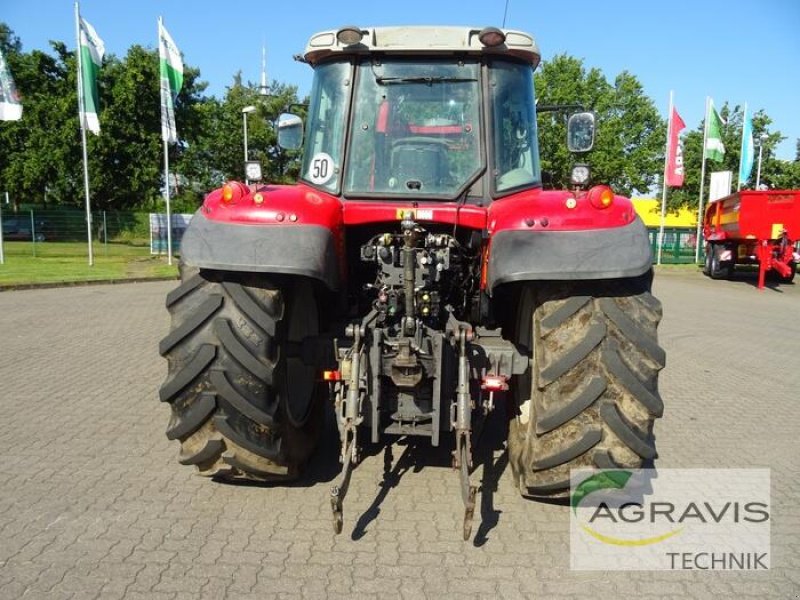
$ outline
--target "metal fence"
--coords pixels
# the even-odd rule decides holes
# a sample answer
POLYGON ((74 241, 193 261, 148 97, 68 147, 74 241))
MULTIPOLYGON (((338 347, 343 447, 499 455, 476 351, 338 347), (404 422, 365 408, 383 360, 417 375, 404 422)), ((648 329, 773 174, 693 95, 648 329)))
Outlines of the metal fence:
MULTIPOLYGON (((2 226, 2 254, 41 257, 73 256, 80 251, 80 246, 87 247, 87 225, 85 212, 77 210, 54 209, 50 210, 28 209, 14 211, 4 207, 0 213, 0 222, 2 226)), ((155 254, 166 254, 166 227, 153 226, 154 220, 149 212, 98 211, 91 214, 91 227, 94 252, 100 255, 112 255, 119 252, 129 253, 134 248, 141 248, 142 255, 155 254)), ((173 215, 173 252, 178 252, 181 235, 186 224, 178 221, 181 215, 173 215)))
MULTIPOLYGON (((5 255, 18 254, 56 256, 71 256, 75 254, 76 244, 87 244, 86 214, 76 210, 20 210, 15 212, 6 209, 0 213, 5 255)), ((142 254, 166 254, 166 237, 165 216, 142 212, 99 211, 92 214, 92 236, 95 252, 108 255, 118 251, 121 246, 142 247, 142 254)), ((661 262, 667 264, 693 263, 695 259, 696 231, 688 228, 666 228, 664 234, 661 262)), ((173 214, 173 252, 178 253, 181 237, 191 215, 173 214)), ((658 253, 658 228, 648 229, 654 263, 658 253)), ((701 260, 705 256, 701 247, 701 260)))
MULTIPOLYGON (((87 236, 86 215, 83 211, 53 210, 20 210, 15 212, 4 209, 1 214, 3 237, 5 241, 23 241, 34 242, 57 241, 69 242, 86 241, 87 236)), ((92 213, 92 228, 93 238, 100 241, 110 240, 119 241, 139 240, 145 244, 149 237, 149 213, 112 211, 100 211, 92 213)))
MULTIPOLYGON (((696 230, 692 228, 665 228, 663 241, 661 251, 661 264, 690 264, 695 262, 696 236, 696 230)), ((654 263, 657 261, 659 229, 654 228, 648 230, 650 244, 654 263)), ((701 247, 700 259, 704 259, 705 253, 701 247)))

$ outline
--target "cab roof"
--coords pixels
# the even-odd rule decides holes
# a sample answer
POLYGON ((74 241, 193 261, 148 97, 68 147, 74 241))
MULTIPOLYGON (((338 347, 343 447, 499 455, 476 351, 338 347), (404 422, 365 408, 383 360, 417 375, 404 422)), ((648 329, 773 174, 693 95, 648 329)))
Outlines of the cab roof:
POLYGON ((503 29, 495 30, 502 33, 505 38, 502 44, 494 46, 484 45, 478 37, 485 28, 448 26, 395 26, 367 28, 351 27, 320 32, 311 36, 305 50, 303 57, 312 66, 321 61, 337 55, 368 55, 372 53, 379 53, 399 55, 461 55, 465 54, 477 56, 490 55, 507 55, 526 61, 535 68, 540 60, 540 52, 532 35, 520 31, 503 29), (352 31, 361 31, 361 42, 347 44, 342 42, 337 34, 345 29, 352 31))

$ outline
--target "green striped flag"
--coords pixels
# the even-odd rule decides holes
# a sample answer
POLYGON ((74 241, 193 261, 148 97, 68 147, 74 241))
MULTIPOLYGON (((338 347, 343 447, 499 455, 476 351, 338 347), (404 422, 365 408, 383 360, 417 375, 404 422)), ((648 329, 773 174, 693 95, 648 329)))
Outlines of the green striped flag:
POLYGON ((162 19, 160 17, 158 22, 159 40, 161 121, 162 140, 174 143, 178 141, 175 119, 174 104, 183 82, 183 64, 179 50, 163 25, 162 19))
POLYGON ((97 76, 105 52, 104 43, 90 24, 79 16, 79 28, 81 81, 82 107, 83 111, 80 115, 81 125, 96 135, 101 131, 98 118, 99 106, 99 99, 97 85, 97 76))
POLYGON ((714 108, 712 100, 709 104, 710 109, 707 118, 708 122, 705 145, 706 158, 718 162, 724 161, 725 148, 722 139, 722 126, 723 122, 721 118, 714 108))

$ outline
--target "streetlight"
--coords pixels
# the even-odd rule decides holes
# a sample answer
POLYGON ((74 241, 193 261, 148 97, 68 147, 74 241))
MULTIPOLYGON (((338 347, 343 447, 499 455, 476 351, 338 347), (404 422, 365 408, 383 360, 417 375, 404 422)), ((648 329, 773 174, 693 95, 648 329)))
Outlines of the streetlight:
POLYGON ((759 191, 760 185, 760 180, 762 159, 762 155, 763 147, 765 140, 767 140, 769 136, 765 133, 761 133, 759 137, 759 150, 757 170, 757 175, 755 189, 759 191))
MULTIPOLYGON (((251 105, 243 108, 242 110, 243 118, 244 148, 244 156, 245 164, 249 160, 248 149, 247 117, 247 115, 256 111, 256 107, 251 105)), ((249 179, 246 178, 245 181, 246 185, 249 185, 249 179)))

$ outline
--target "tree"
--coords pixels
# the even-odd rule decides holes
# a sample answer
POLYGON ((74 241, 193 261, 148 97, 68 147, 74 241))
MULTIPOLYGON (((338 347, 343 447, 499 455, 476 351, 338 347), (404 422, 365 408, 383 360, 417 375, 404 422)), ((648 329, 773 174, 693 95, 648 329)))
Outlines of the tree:
POLYGON ((69 105, 69 98, 75 98, 74 76, 69 78, 70 64, 62 44, 52 42, 56 57, 37 51, 23 54, 11 31, 5 28, 6 40, 10 40, 8 62, 23 103, 23 116, 20 121, 0 123, 0 143, 4 151, 0 155, 0 181, 16 202, 58 198, 68 194, 77 180, 71 167, 80 161, 80 147, 74 135, 78 125, 76 104, 69 105))
POLYGON ((259 94, 258 86, 253 83, 243 83, 238 73, 222 101, 207 101, 202 107, 204 114, 204 127, 195 144, 186 148, 187 173, 194 181, 202 182, 206 189, 231 179, 242 180, 244 176, 243 108, 255 105, 256 111, 247 115, 248 131, 248 159, 261 161, 264 182, 277 182, 289 180, 286 167, 293 166, 292 157, 281 151, 277 146, 275 121, 279 115, 298 103, 296 86, 288 86, 273 80, 268 97, 259 94))
MULTIPOLYGON (((8 54, 8 61, 23 101, 23 119, 0 124, 0 143, 5 151, 0 156, 0 182, 17 202, 39 203, 45 200, 66 205, 82 206, 84 201, 82 156, 78 117, 76 57, 62 42, 50 42, 55 56, 38 51, 23 54, 20 42, 5 24, 0 23, 0 45, 8 54)), ((93 208, 126 210, 158 206, 163 186, 163 148, 160 131, 159 73, 157 52, 137 45, 131 47, 123 59, 107 55, 99 74, 100 118, 101 132, 99 136, 87 135, 91 196, 93 208)), ((183 149, 193 144, 206 128, 203 91, 207 85, 200 81, 198 69, 186 65, 183 86, 176 103, 176 119, 182 145, 170 147, 171 166, 179 173, 182 167, 191 168, 183 158, 183 149)), ((199 194, 189 204, 197 205, 199 194)))
POLYGON ((577 162, 588 161, 592 170, 592 181, 610 184, 616 191, 629 195, 635 192, 645 192, 654 186, 662 169, 666 124, 660 117, 654 103, 645 95, 638 79, 628 72, 623 72, 616 77, 612 86, 598 68, 585 69, 580 59, 562 54, 543 64, 534 77, 539 105, 566 104, 580 104, 596 113, 597 121, 597 134, 595 148, 586 156, 573 156, 566 148, 566 119, 562 113, 543 113, 539 120, 540 150, 543 168, 552 172, 555 187, 568 187, 571 168, 577 162))
MULTIPOLYGON (((163 185, 163 143, 161 139, 158 52, 134 44, 122 61, 112 57, 105 62, 100 79, 101 113, 101 136, 90 136, 89 147, 93 202, 98 208, 130 209, 159 206, 163 185)), ((203 127, 203 114, 198 105, 203 103, 201 93, 207 84, 199 81, 199 70, 187 65, 184 69, 184 82, 175 104, 176 122, 181 144, 169 145, 171 174, 180 173, 184 165, 182 160, 183 148, 194 143, 201 134, 203 127)))

